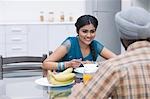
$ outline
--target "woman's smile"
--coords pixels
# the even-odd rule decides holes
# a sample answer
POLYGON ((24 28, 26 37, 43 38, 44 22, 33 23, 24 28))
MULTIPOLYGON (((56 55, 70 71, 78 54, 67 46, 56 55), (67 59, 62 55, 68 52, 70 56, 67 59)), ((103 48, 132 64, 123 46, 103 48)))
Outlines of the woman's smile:
POLYGON ((79 33, 80 41, 85 44, 88 45, 92 42, 95 37, 96 33, 96 30, 94 26, 92 25, 94 24, 89 24, 87 25, 86 25, 81 28, 80 27, 79 33))
POLYGON ((93 38, 86 37, 84 38, 87 43, 91 43, 93 39, 93 38))

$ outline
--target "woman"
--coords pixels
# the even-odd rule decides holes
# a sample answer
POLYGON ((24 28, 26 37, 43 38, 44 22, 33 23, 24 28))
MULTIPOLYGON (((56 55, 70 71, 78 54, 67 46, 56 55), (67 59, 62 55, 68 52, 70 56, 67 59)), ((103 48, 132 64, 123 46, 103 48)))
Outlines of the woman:
POLYGON ((77 33, 78 35, 75 37, 69 37, 48 57, 43 63, 43 68, 46 69, 62 71, 63 70, 70 67, 75 68, 79 67, 81 64, 82 63, 88 62, 91 61, 96 61, 96 60, 98 56, 99 55, 105 58, 106 59, 108 59, 116 56, 115 54, 103 46, 102 44, 95 40, 94 39, 96 35, 96 30, 98 25, 98 21, 94 16, 88 15, 83 15, 78 18, 75 24, 77 33))

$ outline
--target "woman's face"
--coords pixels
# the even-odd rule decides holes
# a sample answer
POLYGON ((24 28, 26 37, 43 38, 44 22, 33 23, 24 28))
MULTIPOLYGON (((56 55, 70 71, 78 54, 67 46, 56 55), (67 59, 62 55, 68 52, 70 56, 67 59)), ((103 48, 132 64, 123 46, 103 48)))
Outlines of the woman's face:
POLYGON ((80 28, 79 31, 78 36, 79 34, 80 41, 84 44, 88 45, 92 42, 96 35, 96 28, 92 25, 94 24, 88 24, 90 25, 86 25, 80 28))

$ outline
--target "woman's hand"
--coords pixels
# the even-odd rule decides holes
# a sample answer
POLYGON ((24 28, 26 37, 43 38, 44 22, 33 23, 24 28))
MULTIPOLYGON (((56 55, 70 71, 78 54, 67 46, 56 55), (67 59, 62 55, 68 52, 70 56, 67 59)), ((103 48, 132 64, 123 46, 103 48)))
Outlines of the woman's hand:
POLYGON ((81 59, 74 59, 70 61, 71 65, 71 67, 76 68, 80 66, 82 62, 81 59))
POLYGON ((77 68, 78 67, 81 65, 82 61, 81 60, 83 59, 73 59, 73 60, 66 62, 67 67, 77 68))
POLYGON ((73 59, 73 60, 66 62, 66 67, 69 68, 69 67, 76 68, 80 66, 82 64, 93 64, 95 62, 91 61, 87 61, 89 60, 83 61, 81 60, 83 59, 73 59))
POLYGON ((87 61, 82 61, 82 64, 93 64, 95 62, 91 61, 85 60, 87 61))

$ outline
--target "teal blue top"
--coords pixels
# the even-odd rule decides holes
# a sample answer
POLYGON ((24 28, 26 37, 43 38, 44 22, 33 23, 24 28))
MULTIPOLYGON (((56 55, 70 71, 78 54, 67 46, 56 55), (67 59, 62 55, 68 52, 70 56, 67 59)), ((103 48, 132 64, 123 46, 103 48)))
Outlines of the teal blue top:
MULTIPOLYGON (((94 60, 92 55, 92 51, 90 51, 89 55, 88 55, 85 57, 82 56, 82 54, 79 43, 78 39, 78 35, 77 37, 69 37, 60 45, 63 45, 67 47, 68 53, 59 61, 69 61, 73 59, 78 59, 82 58, 83 61, 87 60, 92 61, 97 61, 95 60, 94 60)), ((92 47, 95 51, 95 57, 97 60, 98 55, 101 55, 101 52, 104 47, 102 44, 95 40, 94 39, 91 43, 92 47)))

